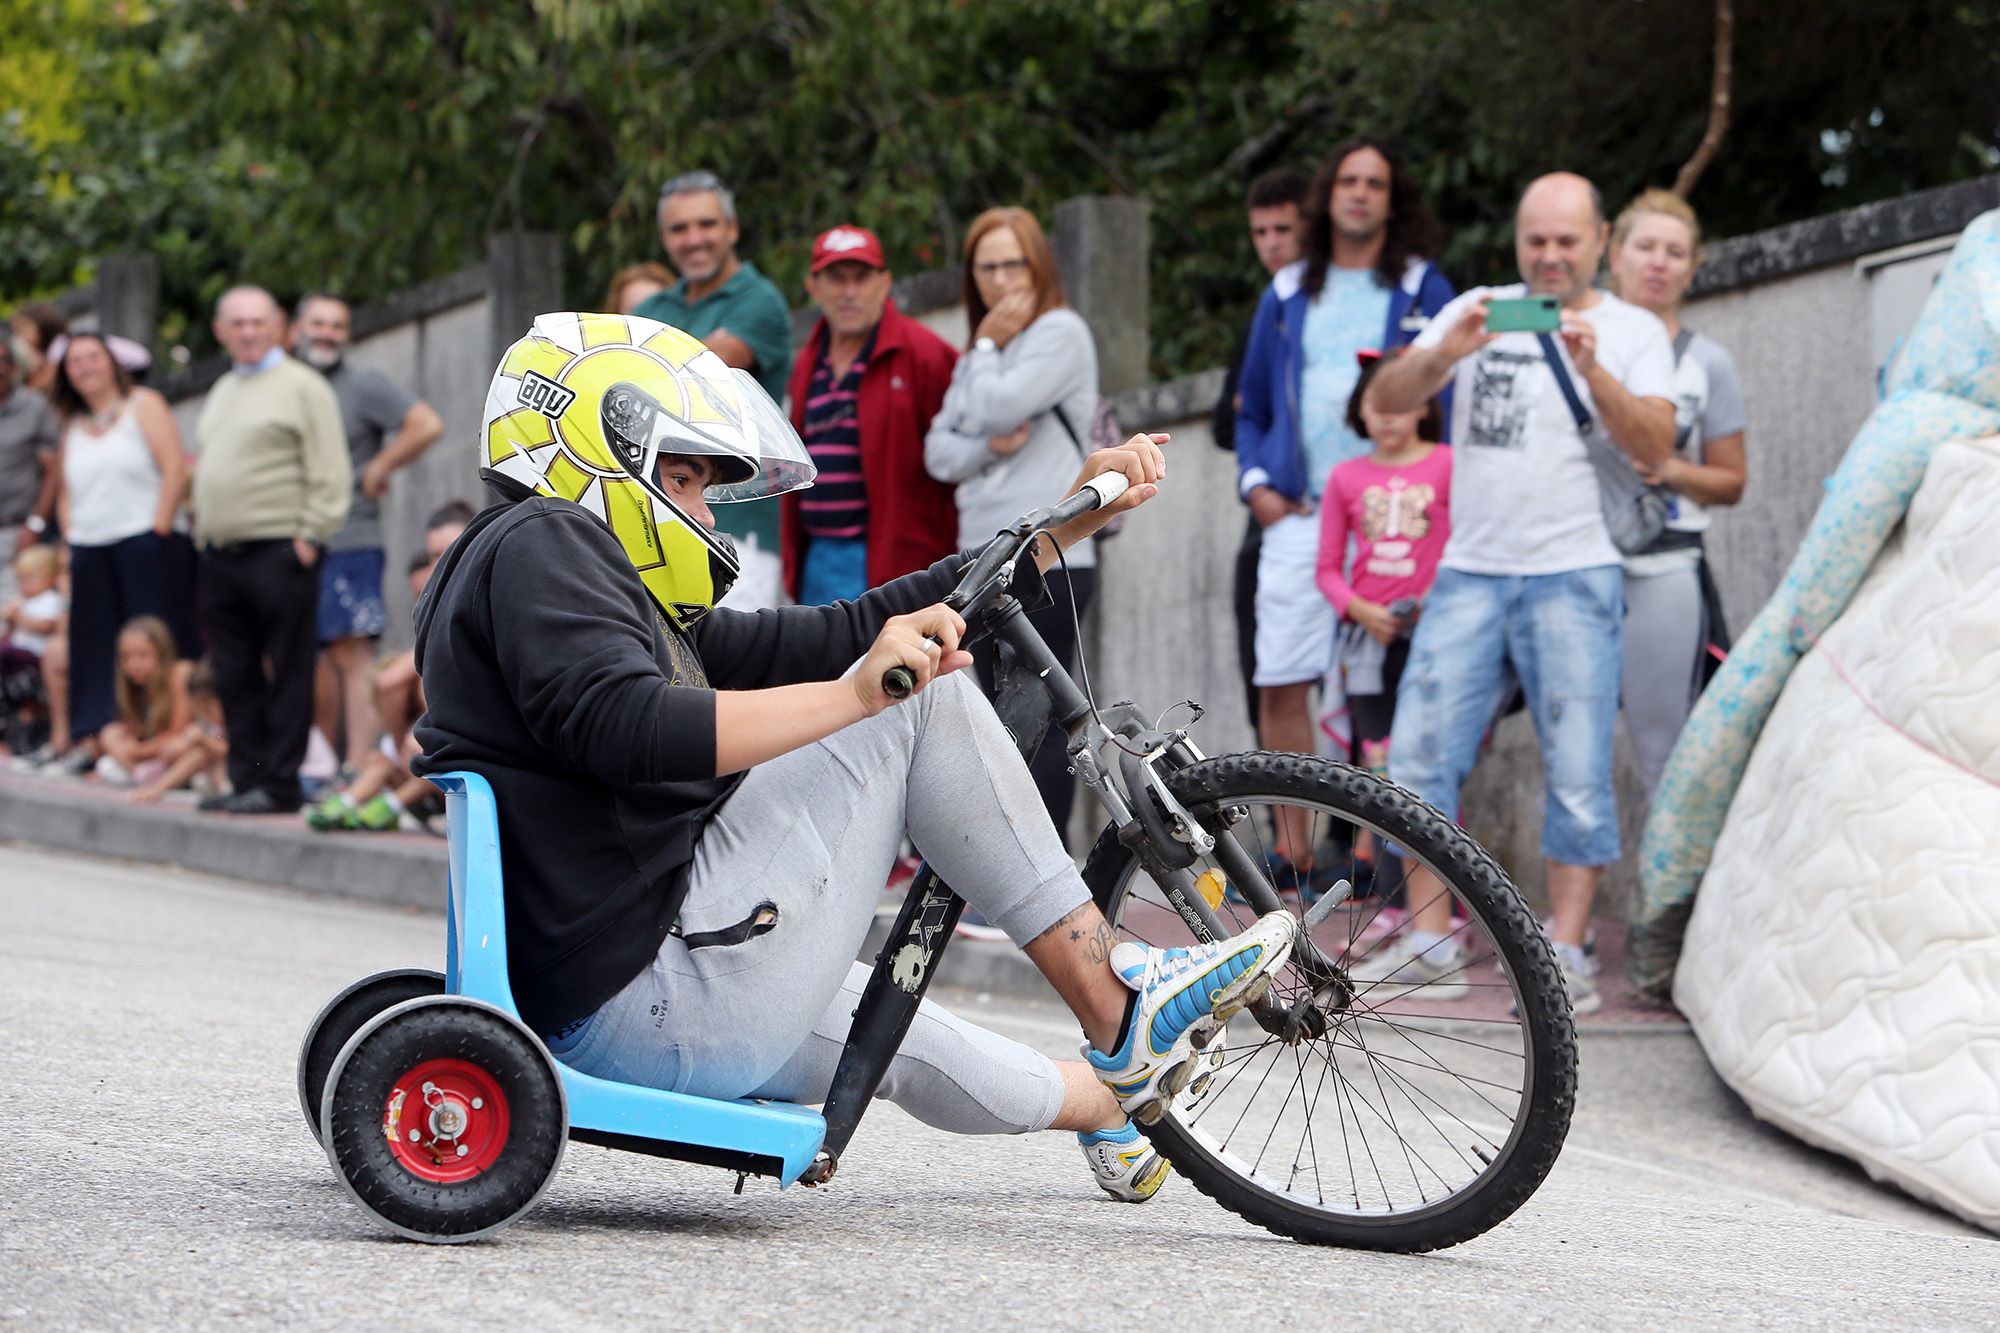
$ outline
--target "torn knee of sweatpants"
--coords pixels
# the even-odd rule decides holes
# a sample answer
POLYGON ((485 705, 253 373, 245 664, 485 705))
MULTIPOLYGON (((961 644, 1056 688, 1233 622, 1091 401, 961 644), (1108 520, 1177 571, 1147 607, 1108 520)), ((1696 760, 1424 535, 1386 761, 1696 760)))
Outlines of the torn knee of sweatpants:
POLYGON ((758 905, 750 914, 740 921, 720 929, 690 933, 682 933, 678 926, 673 931, 690 951, 711 947, 738 945, 772 930, 778 922, 779 914, 776 903, 766 900, 758 905))

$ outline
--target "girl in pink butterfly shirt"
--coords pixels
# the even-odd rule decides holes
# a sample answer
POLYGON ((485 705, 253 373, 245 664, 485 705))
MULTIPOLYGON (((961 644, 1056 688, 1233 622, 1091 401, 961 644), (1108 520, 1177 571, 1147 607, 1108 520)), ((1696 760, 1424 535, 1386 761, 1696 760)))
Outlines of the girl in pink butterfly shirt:
POLYGON ((1449 536, 1451 450, 1442 444, 1442 414, 1435 399, 1420 411, 1387 414, 1362 405, 1366 389, 1382 363, 1378 353, 1363 352, 1363 369, 1347 404, 1347 423, 1373 441, 1373 452, 1333 468, 1321 504, 1321 538, 1316 572, 1318 584, 1341 618, 1338 656, 1352 724, 1355 762, 1385 775, 1397 684, 1407 658, 1410 638, 1449 536))

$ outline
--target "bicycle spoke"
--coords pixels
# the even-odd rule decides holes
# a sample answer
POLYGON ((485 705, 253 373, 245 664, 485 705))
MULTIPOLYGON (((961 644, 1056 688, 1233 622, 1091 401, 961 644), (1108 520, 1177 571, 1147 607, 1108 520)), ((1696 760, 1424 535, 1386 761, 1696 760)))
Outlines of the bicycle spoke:
POLYGON ((1500 1107, 1455 1072, 1447 1067, 1433 1055, 1401 1029, 1397 1029, 1398 1035, 1432 1063, 1432 1067, 1438 1072, 1457 1080, 1473 1094, 1503 1117, 1509 1114, 1505 1109, 1500 1107))
MULTIPOLYGON (((1257 756, 1220 760, 1177 793, 1212 836, 1233 838, 1244 856, 1265 869, 1294 919, 1315 902, 1314 887, 1343 881, 1352 886, 1311 934, 1319 952, 1304 950, 1273 976, 1267 1001, 1223 1030, 1202 1058, 1200 1104, 1173 1111, 1155 1133, 1179 1168, 1236 1189, 1215 1196, 1247 1216, 1302 1239, 1417 1248, 1426 1236, 1448 1245, 1489 1226, 1514 1205, 1475 1187, 1492 1176, 1547 1171, 1551 1087, 1537 1065, 1549 1027, 1546 968, 1532 951, 1531 920, 1502 873, 1446 822, 1375 779, 1306 756, 1257 756), (1410 948, 1417 915, 1443 918, 1439 903, 1453 908, 1437 946, 1455 954, 1441 966, 1410 948), (1510 999, 1537 1017, 1499 1016, 1510 999), (1377 973, 1348 981, 1349 968, 1377 973)), ((1122 935, 1159 948, 1187 943, 1187 928, 1162 890, 1129 858, 1121 895, 1103 899, 1122 935)), ((1214 915, 1225 928, 1242 929, 1256 913, 1233 876, 1221 875, 1238 900, 1217 902, 1214 915)), ((1221 869, 1213 853, 1191 867, 1197 877, 1221 869)))

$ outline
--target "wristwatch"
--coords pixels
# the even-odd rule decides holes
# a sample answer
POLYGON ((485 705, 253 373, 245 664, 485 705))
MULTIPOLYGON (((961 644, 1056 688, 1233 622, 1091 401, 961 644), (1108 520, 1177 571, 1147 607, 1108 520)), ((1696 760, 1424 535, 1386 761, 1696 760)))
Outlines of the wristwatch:
POLYGON ((24 521, 24 525, 32 534, 41 535, 46 532, 48 524, 46 519, 39 515, 30 514, 24 521))
POLYGON ((999 350, 998 345, 991 336, 981 336, 974 342, 974 350, 979 351, 995 352, 999 350))

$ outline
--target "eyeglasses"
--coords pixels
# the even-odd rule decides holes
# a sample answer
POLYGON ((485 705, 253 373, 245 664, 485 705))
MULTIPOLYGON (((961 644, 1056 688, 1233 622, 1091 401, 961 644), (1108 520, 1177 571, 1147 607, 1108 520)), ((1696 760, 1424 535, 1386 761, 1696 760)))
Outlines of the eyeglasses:
POLYGON ((988 278, 1025 273, 1029 270, 1029 262, 1024 258, 1015 258, 1006 260, 973 264, 973 271, 979 277, 988 278))

